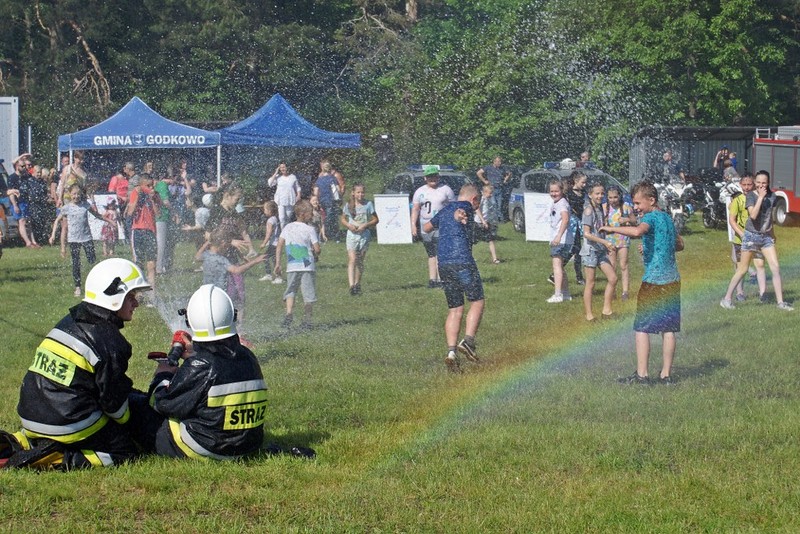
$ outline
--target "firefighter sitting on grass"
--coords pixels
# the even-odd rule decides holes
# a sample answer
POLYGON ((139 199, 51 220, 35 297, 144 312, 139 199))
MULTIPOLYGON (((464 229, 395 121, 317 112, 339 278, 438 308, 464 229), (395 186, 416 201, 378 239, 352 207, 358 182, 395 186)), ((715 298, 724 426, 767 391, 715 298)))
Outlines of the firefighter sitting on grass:
POLYGON ((236 313, 231 300, 225 291, 211 284, 207 284, 200 287, 191 297, 185 311, 187 326, 191 329, 192 341, 185 337, 186 347, 183 364, 177 367, 167 361, 160 362, 150 388, 152 406, 166 418, 156 433, 155 446, 156 453, 164 456, 199 459, 228 460, 257 452, 262 444, 266 405, 266 388, 259 364, 252 352, 240 344, 236 328, 236 313))
POLYGON ((132 381, 126 374, 133 349, 120 331, 138 306, 138 292, 151 289, 139 267, 126 259, 112 258, 97 264, 86 277, 84 301, 71 308, 69 312, 47 335, 37 349, 32 364, 23 378, 17 410, 22 423, 22 430, 13 434, 0 431, 0 467, 24 467, 69 469, 112 465, 135 458, 152 438, 158 421, 149 407, 144 393, 133 390, 132 381))

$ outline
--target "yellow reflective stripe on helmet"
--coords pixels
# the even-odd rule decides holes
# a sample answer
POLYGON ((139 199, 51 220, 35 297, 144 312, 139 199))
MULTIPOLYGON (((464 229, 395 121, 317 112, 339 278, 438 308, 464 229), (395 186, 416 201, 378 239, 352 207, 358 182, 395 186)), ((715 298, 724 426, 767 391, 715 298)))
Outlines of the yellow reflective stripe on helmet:
POLYGON ((92 415, 83 421, 69 425, 58 426, 38 423, 21 418, 25 434, 29 438, 48 438, 63 443, 70 444, 87 438, 95 433, 105 426, 109 420, 108 416, 100 412, 94 412, 92 415))
POLYGON ((207 460, 209 459, 195 452, 184 443, 181 435, 180 422, 174 419, 169 419, 169 426, 173 439, 173 440, 178 447, 187 457, 200 460, 207 460))
POLYGON ((94 367, 84 356, 71 348, 59 342, 52 339, 46 338, 38 347, 46 349, 50 352, 73 363, 74 365, 83 369, 90 373, 94 373, 94 367))
POLYGON ((130 275, 124 279, 122 281, 126 283, 143 276, 141 274, 135 266, 135 264, 132 264, 132 268, 131 266, 132 271, 130 275))

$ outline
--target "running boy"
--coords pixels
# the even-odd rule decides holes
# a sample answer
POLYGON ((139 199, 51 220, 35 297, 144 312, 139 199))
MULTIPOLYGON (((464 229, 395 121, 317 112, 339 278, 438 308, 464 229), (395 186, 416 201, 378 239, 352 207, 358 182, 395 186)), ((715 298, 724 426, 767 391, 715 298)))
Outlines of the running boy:
POLYGON ((475 338, 482 316, 485 301, 481 277, 472 253, 471 230, 469 226, 480 203, 480 196, 475 186, 468 184, 461 188, 457 200, 446 205, 421 229, 430 235, 435 229, 439 231, 438 254, 438 266, 449 310, 445 324, 445 332, 448 351, 445 362, 451 372, 460 372, 460 364, 456 354, 457 350, 463 353, 469 361, 478 362, 475 338), (465 325, 465 337, 457 344, 464 308, 464 296, 471 302, 465 325))
POLYGON ((280 277, 282 273, 281 264, 281 257, 285 248, 287 259, 287 286, 283 298, 286 304, 286 314, 282 325, 287 328, 292 324, 295 295, 298 289, 302 292, 304 303, 304 316, 302 324, 302 328, 310 328, 313 306, 317 299, 315 291, 315 264, 318 259, 320 252, 319 240, 316 232, 310 224, 313 213, 313 208, 307 200, 300 200, 293 209, 298 221, 287 224, 281 232, 276 251, 276 264, 274 270, 275 276, 280 277))
POLYGON ((637 302, 637 310, 634 325, 637 360, 637 370, 623 381, 628 383, 649 384, 648 365, 650 347, 649 334, 662 334, 663 359, 659 382, 672 385, 671 369, 676 347, 676 333, 680 331, 680 278, 674 252, 683 250, 684 243, 680 235, 676 233, 670 216, 659 209, 657 202, 657 191, 652 183, 643 180, 633 187, 633 206, 641 215, 638 226, 602 226, 599 231, 642 238, 642 250, 645 268, 637 302))

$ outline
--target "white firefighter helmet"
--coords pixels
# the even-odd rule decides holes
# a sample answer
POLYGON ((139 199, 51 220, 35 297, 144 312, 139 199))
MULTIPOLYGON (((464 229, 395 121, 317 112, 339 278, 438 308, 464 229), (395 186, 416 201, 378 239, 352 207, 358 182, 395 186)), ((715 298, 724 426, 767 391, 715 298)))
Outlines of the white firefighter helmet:
POLYGON ((209 342, 224 339, 236 335, 236 311, 230 298, 225 291, 211 284, 205 284, 195 291, 189 301, 186 311, 186 320, 192 334, 194 342, 209 342))
POLYGON ((102 261, 93 267, 86 278, 84 301, 115 312, 120 309, 126 296, 130 291, 152 289, 139 267, 130 261, 120 258, 111 258, 102 261))

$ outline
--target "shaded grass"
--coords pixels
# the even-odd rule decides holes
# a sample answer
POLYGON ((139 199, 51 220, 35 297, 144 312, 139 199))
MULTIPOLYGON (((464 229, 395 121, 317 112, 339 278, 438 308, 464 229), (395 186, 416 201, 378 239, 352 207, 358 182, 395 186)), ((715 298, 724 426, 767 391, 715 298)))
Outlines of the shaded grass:
MULTIPOLYGON (((273 457, 221 465, 151 459, 114 469, 72 473, 4 472, 0 478, 0 497, 7 531, 415 531, 795 531, 798 527, 799 496, 791 474, 798 472, 798 365, 795 346, 796 316, 749 301, 732 313, 717 306, 731 271, 724 235, 694 226, 679 261, 683 280, 683 330, 679 335, 675 387, 629 387, 615 383, 634 366, 631 326, 635 303, 614 302, 620 320, 587 325, 579 299, 554 307, 543 304, 553 288, 545 281, 551 267, 545 245, 526 243, 506 225, 497 248, 505 263, 491 266, 485 244, 474 249, 486 282, 487 310, 479 335, 480 366, 469 366, 464 376, 448 376, 442 363, 445 304, 441 292, 425 289, 425 258, 420 246, 373 246, 369 253, 362 298, 348 296, 343 245, 325 244, 319 273, 315 328, 307 332, 281 330, 281 287, 258 282, 259 268, 248 274, 245 332, 256 346, 270 390, 269 441, 307 444, 318 450, 315 462, 273 457)), ((0 263, 2 359, 6 372, 0 378, 0 427, 17 428, 14 408, 20 379, 40 339, 73 303, 68 263, 58 259, 56 250, 32 251, 11 248, 0 263)), ((138 387, 146 387, 153 368, 143 355, 168 344, 169 330, 153 309, 140 309, 124 331, 135 348, 130 373, 138 387)), ((787 298, 797 294, 799 238, 793 229, 777 229, 787 298)), ((160 282, 164 293, 188 296, 201 278, 190 269, 190 249, 180 249, 180 272, 160 282)), ((640 260, 632 253, 634 291, 642 274, 640 260)), ((658 367, 660 342, 654 337, 651 373, 658 367)), ((596 307, 605 283, 596 287, 596 307)))

